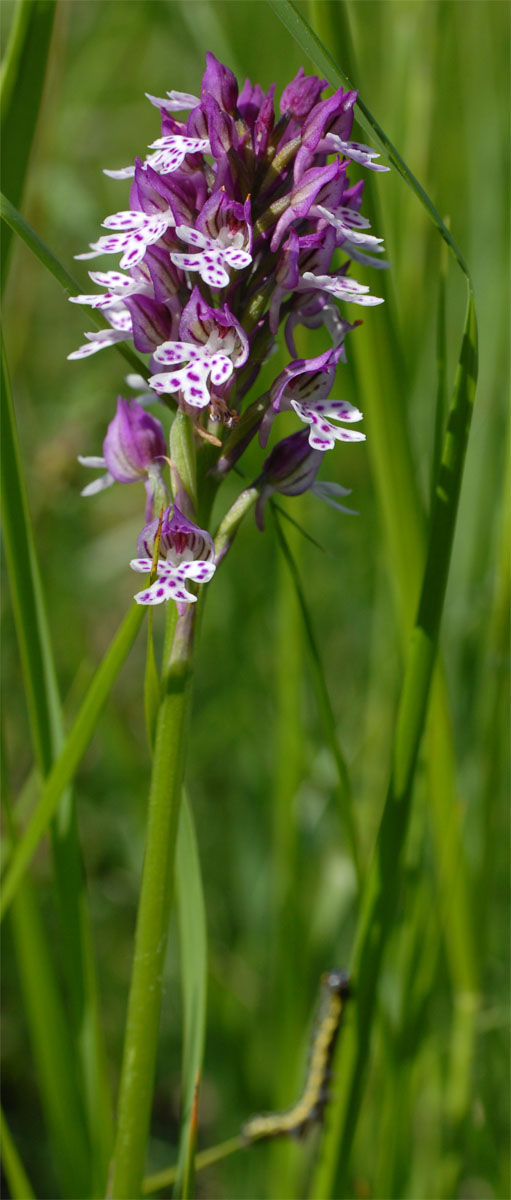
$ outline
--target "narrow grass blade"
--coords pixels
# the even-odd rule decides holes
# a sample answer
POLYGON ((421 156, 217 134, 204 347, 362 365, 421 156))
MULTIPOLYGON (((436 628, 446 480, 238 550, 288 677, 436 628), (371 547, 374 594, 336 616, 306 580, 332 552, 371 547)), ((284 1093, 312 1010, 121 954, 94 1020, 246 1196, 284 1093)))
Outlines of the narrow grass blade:
POLYGON ((346 1028, 336 1063, 337 1094, 329 1112, 329 1121, 318 1166, 312 1184, 312 1195, 318 1200, 334 1195, 334 1187, 345 1188, 351 1147, 362 1099, 372 1028, 376 1007, 377 987, 384 953, 394 920, 400 889, 400 861, 409 822, 415 766, 426 715, 448 574, 466 449, 477 376, 477 330, 473 300, 470 296, 458 370, 436 490, 421 597, 401 694, 395 737, 391 780, 374 855, 364 889, 352 963, 357 999, 353 1023, 346 1028), (339 1175, 334 1183, 338 1162, 339 1175))
MULTIPOLYGON (((51 1143, 54 1167, 63 1195, 85 1197, 89 1192, 91 1184, 90 1155, 78 1082, 75 1056, 68 1023, 44 929, 30 881, 26 880, 17 895, 11 913, 14 944, 27 1023, 35 1062, 43 1112, 51 1143)), ((16 844, 16 835, 5 781, 2 790, 2 802, 11 843, 16 844)))
POLYGON ((278 541, 292 577, 303 620, 307 643, 309 650, 318 705, 323 723, 325 738, 333 757, 337 772, 338 780, 337 793, 340 813, 359 884, 361 879, 361 868, 351 800, 351 791, 348 770, 338 741, 334 714, 331 705, 320 655, 297 567, 282 529, 279 518, 272 507, 278 541))
POLYGON ((145 614, 144 607, 133 604, 127 614, 96 672, 62 749, 44 785, 38 802, 14 853, 5 875, 0 908, 0 916, 4 915, 57 808, 61 795, 75 774, 96 727, 102 708, 137 635, 145 614))
MULTIPOLYGON (((15 12, 1 75, 0 92, 1 125, 0 130, 0 152, 2 185, 18 207, 21 202, 27 166, 39 113, 56 6, 56 0, 21 0, 15 12)), ((11 237, 11 229, 3 230, 1 271, 2 291, 7 274, 11 237)))
MULTIPOLYGON (((445 225, 432 202, 399 153, 362 100, 358 98, 355 108, 356 117, 359 123, 369 134, 391 164, 413 191, 428 213, 457 260, 464 274, 469 278, 469 272, 464 259, 449 230, 445 225)), ((349 90, 355 90, 352 82, 338 64, 292 0, 267 0, 267 2, 321 73, 327 77, 330 84, 344 87, 349 90)))
MULTIPOLYGON (((42 776, 47 777, 64 740, 63 723, 51 642, 24 481, 8 375, 2 345, 2 397, 1 498, 5 545, 15 620, 36 761, 42 776)), ((111 1102, 100 1027, 92 942, 75 807, 71 792, 67 789, 62 793, 51 827, 59 915, 62 934, 62 960, 67 975, 72 1025, 82 1076, 91 1142, 93 1167, 96 1172, 98 1189, 104 1185, 111 1148, 111 1102)))
MULTIPOLYGON (((81 284, 71 275, 17 210, 8 198, 0 192, 0 219, 11 229, 18 234, 35 256, 60 284, 68 294, 80 294, 82 290, 81 284)), ((114 347, 137 373, 147 380, 150 373, 146 365, 126 342, 116 342, 114 347)), ((85 306, 80 306, 87 312, 87 316, 98 328, 107 329, 112 328, 98 310, 85 306)))
POLYGON ((174 1191, 176 1200, 193 1195, 195 1154, 194 1119, 197 1082, 202 1070, 205 1036, 207 992, 207 939, 206 916, 199 856, 192 812, 187 796, 184 792, 180 816, 176 852, 176 892, 179 928, 184 1031, 183 1035, 181 1125, 176 1181, 174 1191))
POLYGON ((8 1185, 12 1200, 33 1200, 35 1195, 10 1133, 3 1111, 0 1107, 0 1150, 3 1169, 8 1185))
POLYGON ((435 414, 434 439, 431 472, 432 505, 434 500, 434 493, 441 457, 442 446, 448 409, 447 360, 446 304, 447 252, 444 244, 440 258, 440 267, 438 295, 436 353, 437 361, 437 390, 435 414))

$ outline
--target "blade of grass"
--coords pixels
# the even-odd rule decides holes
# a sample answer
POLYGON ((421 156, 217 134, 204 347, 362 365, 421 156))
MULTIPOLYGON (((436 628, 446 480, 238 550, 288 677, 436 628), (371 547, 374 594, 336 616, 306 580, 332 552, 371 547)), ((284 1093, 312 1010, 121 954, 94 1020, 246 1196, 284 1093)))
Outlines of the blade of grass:
MULTIPOLYGON (((63 1194, 84 1197, 91 1191, 90 1154, 77 1078, 75 1056, 66 1016, 44 929, 30 881, 26 880, 18 892, 11 911, 13 935, 23 1001, 36 1067, 44 1116, 50 1138, 54 1166, 63 1194)), ((2 803, 11 844, 16 844, 16 833, 5 778, 6 769, 5 756, 2 756, 2 803)))
POLYGON ((205 1038, 207 989, 207 939, 206 916, 199 855, 193 817, 188 797, 184 791, 180 816, 176 852, 176 893, 179 929, 184 1024, 181 1087, 182 1091, 180 1133, 176 1181, 174 1191, 176 1200, 194 1195, 194 1181, 196 1114, 197 1081, 201 1073, 205 1038))
MULTIPOLYGON (((403 380, 403 363, 396 337, 391 307, 387 302, 364 333, 364 342, 353 343, 356 371, 368 432, 368 446, 377 485, 394 568, 400 614, 399 629, 405 645, 424 563, 424 522, 417 486, 417 473, 412 459, 403 400, 407 390, 403 380), (379 402, 383 385, 386 399, 385 407, 379 402)), ((478 988, 471 910, 456 787, 451 724, 444 677, 439 667, 436 672, 430 703, 430 748, 427 760, 430 808, 439 880, 447 889, 451 907, 442 899, 442 906, 448 916, 443 929, 454 994, 453 1043, 459 1044, 458 1018, 464 1030, 464 1059, 467 1064, 472 1054, 474 1033, 474 1002, 478 988), (445 826, 449 829, 450 869, 445 864, 445 826), (456 879, 456 888, 450 889, 449 874, 456 879), (464 1017, 469 1007, 472 1015, 470 1021, 464 1017), (472 997, 470 1007, 464 999, 468 994, 472 997)), ((357 77, 353 64, 349 26, 344 5, 336 5, 334 10, 326 1, 320 5, 313 4, 315 19, 329 45, 336 47, 351 64, 350 75, 357 77)), ((472 297, 470 280, 463 259, 444 225, 441 232, 466 274, 470 302, 472 297)), ((369 217, 381 233, 381 221, 374 216, 373 192, 369 189, 369 217)), ((437 438, 441 436, 441 410, 437 403, 437 438)), ((439 387, 441 391, 442 347, 439 343, 439 387)), ((406 180, 417 194, 412 176, 406 180)))
POLYGON ((93 735, 103 706, 137 635, 145 614, 144 607, 133 604, 129 610, 95 674, 69 733, 44 785, 38 802, 22 835, 5 873, 0 909, 0 918, 4 915, 11 902, 41 839, 44 835, 57 808, 61 795, 74 775, 93 735))
POLYGON ((10 1133, 3 1111, 0 1107, 0 1150, 3 1168, 10 1192, 13 1200, 34 1200, 34 1193, 10 1133))
POLYGON ((319 651, 298 570, 287 541, 281 527, 280 520, 270 500, 279 544, 290 572, 301 612, 312 666, 314 683, 318 705, 323 723, 325 739, 334 760, 338 777, 337 796, 340 814, 358 881, 361 882, 361 867, 351 799, 351 789, 347 767, 338 741, 335 718, 332 708, 319 651))
MULTIPOLYGON (((81 285, 66 269, 4 194, 0 193, 0 219, 11 229, 16 232, 42 264, 61 285, 68 294, 80 294, 82 290, 81 285)), ((116 342, 114 347, 137 373, 147 380, 150 373, 146 365, 126 342, 116 342)), ((110 324, 100 315, 99 310, 80 305, 86 311, 89 318, 99 329, 111 329, 110 324)))
MULTIPOLYGON (((15 620, 36 761, 42 776, 47 777, 64 740, 63 722, 52 649, 22 467, 4 350, 2 343, 2 393, 1 500, 5 546, 15 620)), ((63 938, 62 955, 71 1002, 72 1027, 82 1074, 93 1165, 97 1188, 103 1189, 110 1155, 112 1134, 111 1101, 99 1017, 92 937, 74 800, 67 788, 62 794, 51 827, 59 916, 63 938)))
MULTIPOLYGON (((2 184, 17 207, 21 203, 27 167, 40 108, 57 0, 21 0, 16 8, 1 74, 0 91, 1 124, 0 129, 0 152, 2 184)), ((3 291, 8 269, 12 231, 8 227, 2 233, 1 287, 3 291)))
POLYGON ((337 1094, 329 1110, 329 1123, 324 1138, 321 1156, 313 1178, 311 1194, 318 1200, 331 1196, 336 1185, 342 1194, 345 1188, 351 1147, 362 1099, 373 1023, 376 1009, 377 986, 385 949, 394 921, 400 890, 399 866, 409 822, 415 766, 426 715, 452 549, 457 510, 477 375, 477 330, 473 300, 470 296, 461 353, 436 491, 420 602, 401 693, 393 753, 392 775, 374 855, 365 884, 352 962, 357 998, 353 1024, 347 1027, 336 1060, 337 1094))

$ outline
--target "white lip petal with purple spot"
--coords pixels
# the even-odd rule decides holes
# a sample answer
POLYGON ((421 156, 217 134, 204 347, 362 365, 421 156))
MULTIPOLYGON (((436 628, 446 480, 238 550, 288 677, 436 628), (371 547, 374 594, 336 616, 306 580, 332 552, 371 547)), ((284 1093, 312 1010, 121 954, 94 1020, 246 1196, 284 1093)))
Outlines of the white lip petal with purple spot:
POLYGON ((193 346, 192 343, 184 342, 174 341, 163 343, 157 347, 153 355, 154 359, 158 362, 171 364, 186 361, 196 361, 202 357, 200 348, 193 346))
POLYGON ((350 158, 354 161, 375 171, 388 171, 391 169, 383 164, 375 163, 373 160, 380 157, 380 154, 367 145, 360 143, 342 140, 338 135, 331 133, 327 133, 324 139, 332 149, 350 158))
POLYGON ((334 448, 336 440, 351 441, 360 441, 365 440, 365 435, 359 431, 348 430, 333 424, 328 418, 329 415, 347 421, 358 421, 362 416, 358 410, 346 402, 326 402, 309 407, 301 404, 295 400, 291 400, 291 406, 302 421, 310 426, 309 443, 313 449, 325 450, 334 448), (341 416, 340 408, 347 414, 341 416))
POLYGON ((179 601, 187 603, 196 603, 197 597, 191 593, 183 586, 177 578, 169 575, 158 579, 148 588, 135 594, 134 598, 137 603, 143 605, 154 605, 163 603, 169 600, 179 601))

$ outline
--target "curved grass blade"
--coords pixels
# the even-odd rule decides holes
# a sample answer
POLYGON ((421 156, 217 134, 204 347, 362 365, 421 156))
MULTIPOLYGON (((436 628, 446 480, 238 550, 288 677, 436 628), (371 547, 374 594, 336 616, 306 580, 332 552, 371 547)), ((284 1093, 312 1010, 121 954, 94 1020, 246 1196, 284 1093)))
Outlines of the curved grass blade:
POLYGON ((34 1193, 10 1133, 3 1111, 0 1107, 0 1150, 3 1168, 10 1192, 13 1200, 34 1200, 34 1193))
POLYGON ((331 1196, 336 1185, 344 1195, 350 1151, 362 1099, 373 1022, 376 1009, 377 984, 385 949, 393 924, 399 896, 399 866, 409 822, 415 766, 425 720, 434 666, 455 528, 457 510, 477 377, 477 329, 473 299, 469 296, 463 341, 436 490, 420 601, 401 693, 393 752, 392 774, 374 855, 365 884, 353 955, 352 971, 356 988, 357 1002, 353 1025, 347 1026, 335 1067, 337 1083, 336 1096, 329 1110, 329 1119, 320 1160, 313 1180, 311 1193, 318 1200, 331 1196), (341 1178, 334 1183, 337 1161, 341 1178))
POLYGON ((144 617, 144 607, 134 604, 130 608, 96 672, 61 751, 44 785, 38 802, 8 866, 5 875, 0 906, 0 918, 4 915, 11 902, 41 839, 44 835, 57 808, 61 795, 75 774, 96 727, 101 711, 111 689, 134 642, 144 617))
MULTIPOLYGON (((57 0, 21 0, 16 9, 2 71, 0 87, 0 153, 2 185, 18 207, 21 203, 27 167, 40 108, 57 0)), ((12 231, 7 227, 2 237, 1 286, 3 290, 8 270, 12 231)))
MULTIPOLYGON (((469 271, 462 254, 448 229, 425 191, 363 101, 359 97, 355 106, 356 119, 369 134, 391 164, 413 191, 447 243, 466 277, 470 279, 469 271)), ((330 84, 344 87, 349 90, 355 90, 354 86, 346 74, 338 64, 292 0, 267 0, 267 2, 315 65, 328 79, 330 84)))
MULTIPOLYGON (((60 284, 68 294, 81 292, 81 285, 66 269, 4 194, 0 192, 0 219, 11 229, 18 234, 35 256, 60 284)), ((150 373, 146 365, 126 342, 116 342, 114 347, 137 373, 147 380, 150 373)), ((98 328, 107 329, 112 328, 97 309, 91 309, 87 306, 79 305, 98 328)))
MULTIPOLYGON (((1 498, 5 546, 15 621, 36 760, 42 776, 47 777, 64 740, 64 729, 54 661, 23 475, 8 376, 2 344, 1 378, 2 394, 1 498)), ((94 1169, 98 1188, 104 1187, 111 1148, 112 1131, 110 1094, 100 1026, 92 940, 75 807, 71 792, 67 788, 61 795, 51 828, 59 914, 63 939, 62 958, 67 975, 72 1025, 82 1077, 94 1169)))
POLYGON ((193 817, 188 798, 184 791, 180 815, 176 852, 176 893, 179 928, 183 1006, 182 1102, 181 1126, 176 1179, 174 1190, 175 1200, 185 1199, 194 1195, 194 1179, 197 1081, 201 1073, 205 1039, 207 988, 207 939, 206 916, 199 855, 193 817))
POLYGON ((311 659, 315 689, 326 740, 332 754, 338 777, 337 793, 339 808, 358 881, 361 882, 361 867, 352 807, 350 782, 347 767, 338 741, 334 714, 331 705, 320 655, 297 567, 287 541, 281 527, 280 520, 270 500, 279 544, 291 574, 304 624, 306 637, 311 659))
MULTIPOLYGON (((246 1147, 240 1135, 238 1135, 225 1141, 198 1153, 195 1159, 195 1171, 204 1170, 246 1147)), ((174 1166, 144 1178, 141 1191, 143 1196, 152 1194, 170 1186, 175 1182, 177 1175, 177 1167, 174 1166)))

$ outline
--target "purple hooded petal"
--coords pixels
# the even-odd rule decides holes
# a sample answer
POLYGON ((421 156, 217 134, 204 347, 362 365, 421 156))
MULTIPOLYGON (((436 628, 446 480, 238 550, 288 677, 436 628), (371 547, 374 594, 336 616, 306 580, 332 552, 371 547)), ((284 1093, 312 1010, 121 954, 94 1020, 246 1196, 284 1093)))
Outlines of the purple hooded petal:
POLYGON ((103 446, 104 456, 108 472, 117 482, 130 483, 146 477, 148 467, 166 454, 166 441, 161 423, 133 400, 128 401, 118 396, 116 416, 110 422, 103 446))
POLYGON ((309 114, 312 108, 318 103, 322 90, 328 86, 327 80, 322 80, 315 76, 305 76, 303 67, 301 67, 294 79, 283 91, 280 102, 280 112, 291 116, 300 121, 304 120, 309 114))
POLYGON ((171 337, 173 325, 172 315, 165 306, 144 295, 137 295, 126 298, 124 303, 131 313, 133 328, 133 338, 136 349, 144 353, 151 353, 160 344, 171 337))
MULTIPOLYGON (((184 561, 196 560, 207 561, 214 561, 215 555, 213 541, 209 533, 184 516, 175 504, 173 509, 169 507, 164 511, 162 521, 159 553, 162 558, 169 559, 175 566, 184 561)), ((145 526, 140 535, 137 544, 137 552, 140 558, 145 556, 152 558, 154 550, 154 543, 159 524, 157 519, 145 526)))
POLYGON ((338 175, 340 169, 338 163, 333 163, 322 167, 313 168, 306 172, 290 194, 288 206, 277 223, 271 242, 271 251, 276 250, 280 244, 285 232, 294 221, 306 217, 318 194, 324 186, 328 182, 338 175))
POLYGON ((238 138, 235 124, 232 118, 225 112, 211 95, 206 95, 201 102, 201 109, 206 117, 207 131, 211 147, 211 153, 215 159, 220 159, 232 149, 236 149, 238 144, 238 138))
POLYGON ((229 198, 224 189, 220 188, 214 191, 202 208, 194 227, 208 237, 216 239, 223 233, 226 246, 236 237, 241 234, 241 238, 237 238, 241 249, 251 252, 252 246, 252 233, 250 205, 249 199, 243 204, 229 198))
POLYGON ((254 124, 253 133, 253 148, 257 157, 263 157, 266 153, 268 147, 269 139, 273 129, 275 117, 273 101, 275 89, 274 83, 269 89, 267 94, 263 98, 261 105, 254 124))
POLYGON ((214 98, 220 107, 230 114, 234 114, 236 110, 238 94, 238 85, 235 76, 227 67, 220 63, 209 50, 206 54, 206 70, 203 76, 201 87, 201 99, 202 103, 208 94, 214 98))

